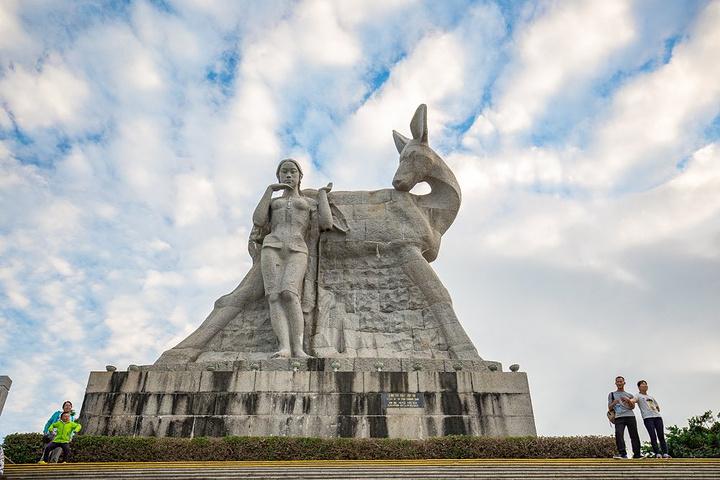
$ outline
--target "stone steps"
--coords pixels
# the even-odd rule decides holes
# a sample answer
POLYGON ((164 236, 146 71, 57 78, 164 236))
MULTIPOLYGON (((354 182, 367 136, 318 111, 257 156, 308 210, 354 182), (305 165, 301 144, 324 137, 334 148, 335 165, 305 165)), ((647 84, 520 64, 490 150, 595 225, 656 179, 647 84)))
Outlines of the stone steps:
POLYGON ((149 478, 181 480, 188 479, 301 479, 305 480, 358 479, 555 479, 720 479, 720 459, 623 460, 601 459, 473 459, 469 460, 342 461, 242 462, 167 462, 77 463, 54 465, 25 464, 21 465, 6 465, 5 473, 8 479, 113 479, 145 479, 149 478))

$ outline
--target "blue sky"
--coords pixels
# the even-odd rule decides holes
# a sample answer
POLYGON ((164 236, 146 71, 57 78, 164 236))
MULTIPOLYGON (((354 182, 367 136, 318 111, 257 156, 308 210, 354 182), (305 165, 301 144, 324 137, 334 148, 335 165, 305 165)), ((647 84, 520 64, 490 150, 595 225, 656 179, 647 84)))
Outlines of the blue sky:
POLYGON ((190 332, 207 316, 215 299, 234 288, 251 264, 245 248, 251 213, 281 158, 295 156, 305 167, 304 185, 317 186, 333 180, 336 190, 388 188, 397 163, 391 129, 407 133, 409 120, 419 102, 429 104, 430 142, 454 170, 464 191, 460 216, 445 236, 435 268, 453 296, 458 315, 483 358, 521 365, 529 374, 538 430, 543 435, 610 434, 602 405, 618 372, 633 380, 646 377, 670 424, 717 407, 720 396, 720 299, 720 49, 720 2, 629 1, 523 2, 427 1, 300 2, 148 1, 111 2, 9 1, 0 2, 0 372, 15 380, 0 423, 0 437, 15 431, 37 431, 65 398, 80 406, 89 371, 113 365, 148 364, 190 332))

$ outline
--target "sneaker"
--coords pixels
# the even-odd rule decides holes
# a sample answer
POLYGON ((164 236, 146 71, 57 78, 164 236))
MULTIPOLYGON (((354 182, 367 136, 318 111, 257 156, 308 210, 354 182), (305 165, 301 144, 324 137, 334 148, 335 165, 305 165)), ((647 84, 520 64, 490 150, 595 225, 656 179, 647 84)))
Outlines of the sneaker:
POLYGON ((641 455, 635 455, 631 458, 634 459, 641 459, 646 458, 641 455))
POLYGON ((664 457, 660 454, 656 454, 655 456, 654 454, 654 457, 660 459, 664 457))
POLYGON ((668 454, 664 454, 663 453, 662 458, 667 459, 673 458, 668 454))
POLYGON ((616 455, 612 457, 614 458, 612 459, 618 459, 616 460, 625 459, 629 458, 626 456, 628 455, 616 455))
POLYGON ((47 462, 43 460, 41 460, 37 463, 42 465, 47 464, 47 462))

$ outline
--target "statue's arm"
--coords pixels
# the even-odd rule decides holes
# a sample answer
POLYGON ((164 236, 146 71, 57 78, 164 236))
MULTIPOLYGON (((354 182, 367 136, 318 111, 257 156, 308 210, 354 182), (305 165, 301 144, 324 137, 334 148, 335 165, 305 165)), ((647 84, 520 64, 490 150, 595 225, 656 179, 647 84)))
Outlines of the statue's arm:
POLYGON ((263 227, 268 224, 270 217, 270 207, 272 200, 272 193, 281 190, 292 190, 293 187, 287 184, 281 183, 276 183, 268 186, 253 214, 253 224, 259 227, 263 227))
POLYGON ((264 193, 255 210, 253 214, 253 223, 255 226, 262 227, 268 224, 270 212, 270 206, 272 199, 272 195, 273 191, 272 186, 269 186, 264 193))
POLYGON ((320 230, 330 230, 333 225, 332 215, 327 196, 327 194, 332 188, 332 183, 330 183, 325 187, 323 187, 318 190, 318 222, 320 230))

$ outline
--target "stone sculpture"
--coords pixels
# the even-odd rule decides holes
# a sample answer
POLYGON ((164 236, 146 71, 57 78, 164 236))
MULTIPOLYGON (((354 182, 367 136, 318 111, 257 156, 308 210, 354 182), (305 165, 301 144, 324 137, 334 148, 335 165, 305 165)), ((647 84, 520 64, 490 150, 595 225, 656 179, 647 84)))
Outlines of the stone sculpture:
POLYGON ((303 174, 300 166, 295 160, 287 159, 282 161, 278 167, 276 174, 279 183, 268 186, 253 215, 254 226, 260 229, 269 228, 269 233, 264 237, 262 245, 261 266, 264 288, 269 304, 271 324, 279 342, 279 349, 272 357, 309 357, 303 349, 304 323, 300 299, 308 261, 308 248, 305 238, 310 228, 312 218, 317 214, 320 230, 328 230, 333 226, 327 195, 333 185, 319 189, 317 202, 301 194, 299 188, 303 174), (284 189, 282 197, 272 199, 272 193, 284 189))
POLYGON ((454 313, 450 296, 429 264, 437 257, 442 236, 456 218, 462 196, 457 180, 443 160, 428 144, 427 109, 421 104, 410 123, 412 139, 393 131, 394 142, 400 155, 398 168, 392 181, 393 188, 374 191, 330 192, 331 184, 318 190, 299 190, 302 173, 296 162, 283 161, 278 168, 278 183, 268 187, 253 217, 254 226, 248 245, 254 265, 237 288, 217 301, 209 317, 195 332, 174 348, 165 352, 155 364, 164 365, 202 361, 259 360, 273 357, 304 357, 306 351, 317 357, 365 357, 459 359, 481 360, 454 313), (293 286, 276 284, 274 268, 291 269, 293 286), (283 216, 269 214, 270 208, 302 215, 302 220, 279 221, 283 216), (430 184, 431 192, 425 195, 414 195, 409 191, 421 181, 430 184), (280 199, 271 199, 272 191, 285 191, 280 199), (317 222, 310 222, 309 211, 317 212, 317 222), (279 245, 291 245, 285 254, 279 245), (304 272, 304 288, 299 284, 304 272))
POLYGON ((419 106, 411 122, 412 139, 393 132, 400 158, 391 188, 372 191, 330 191, 332 186, 300 190, 301 168, 291 160, 283 160, 277 169, 278 183, 268 186, 253 216, 254 225, 248 245, 254 264, 236 289, 215 302, 214 310, 196 331, 174 348, 164 352, 154 365, 132 366, 126 371, 91 372, 80 418, 88 434, 159 436, 289 435, 293 436, 425 438, 444 434, 519 436, 536 434, 527 376, 514 366, 506 373, 498 362, 481 360, 455 315, 449 295, 429 264, 437 257, 441 238, 457 216, 461 195, 457 180, 443 160, 429 147, 425 105, 419 106), (409 191, 420 182, 428 182, 432 192, 417 196, 409 191), (273 191, 283 194, 272 199, 273 191))

